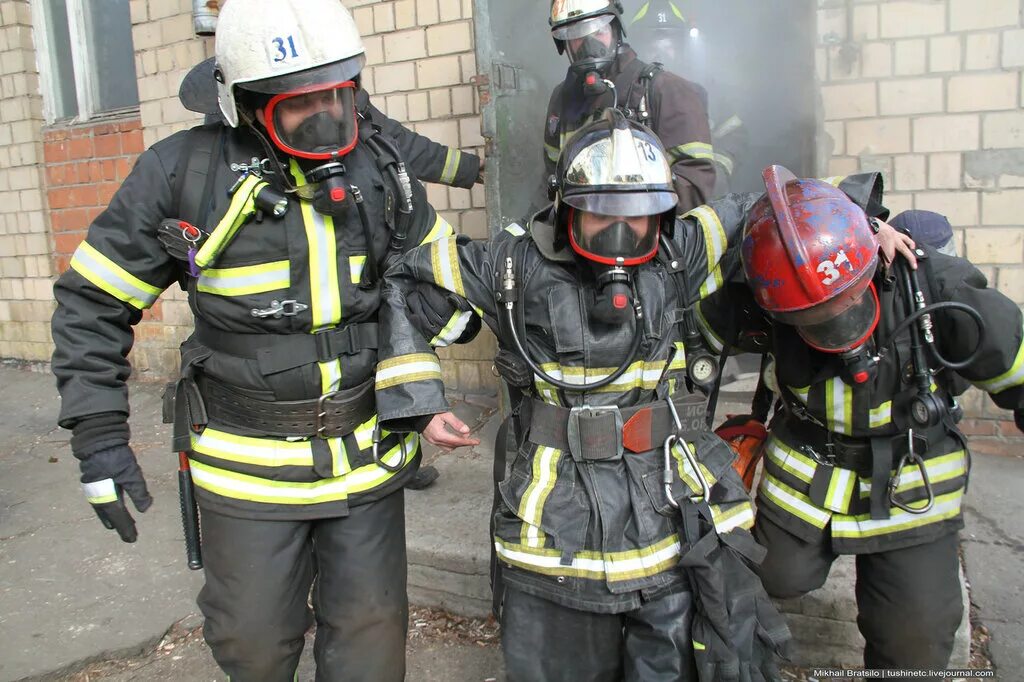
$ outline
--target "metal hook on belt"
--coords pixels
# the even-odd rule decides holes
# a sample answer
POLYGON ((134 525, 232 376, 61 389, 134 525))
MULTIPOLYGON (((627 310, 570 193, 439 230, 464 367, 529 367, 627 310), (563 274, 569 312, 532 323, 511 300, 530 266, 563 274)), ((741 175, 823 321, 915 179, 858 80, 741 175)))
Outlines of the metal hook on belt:
POLYGON ((374 427, 372 434, 372 460, 379 466, 390 472, 394 473, 400 471, 405 464, 407 456, 407 450, 404 434, 398 434, 402 456, 399 464, 394 466, 387 463, 379 456, 379 444, 381 440, 381 428, 378 422, 374 427))
POLYGON ((908 452, 898 462, 894 476, 890 479, 888 487, 888 498, 891 505, 912 514, 925 514, 933 508, 935 500, 934 493, 926 470, 925 461, 914 450, 913 429, 908 429, 908 452), (913 507, 896 499, 896 492, 900 483, 900 475, 903 468, 910 463, 916 464, 921 475, 927 495, 927 501, 923 507, 913 507))
POLYGON ((710 486, 701 469, 694 453, 688 443, 677 435, 682 432, 682 423, 671 397, 666 398, 677 432, 665 438, 664 449, 663 482, 665 495, 670 505, 676 508, 680 507, 671 493, 671 486, 673 478, 671 449, 676 443, 680 445, 687 461, 690 465, 701 487, 702 493, 699 498, 695 495, 691 496, 691 502, 708 501, 711 493, 710 486))

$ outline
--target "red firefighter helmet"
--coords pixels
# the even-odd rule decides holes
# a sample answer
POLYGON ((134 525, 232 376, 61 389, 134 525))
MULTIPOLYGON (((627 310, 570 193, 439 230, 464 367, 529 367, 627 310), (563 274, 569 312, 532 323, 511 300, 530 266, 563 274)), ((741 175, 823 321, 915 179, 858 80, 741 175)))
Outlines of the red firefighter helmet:
POLYGON ((878 263, 878 242, 865 213, 840 190, 825 182, 811 179, 799 179, 783 166, 770 166, 762 172, 767 192, 754 205, 748 215, 742 245, 742 260, 747 280, 759 305, 776 320, 794 326, 808 344, 824 352, 842 353, 862 345, 873 332, 879 320, 879 303, 872 279, 878 263))

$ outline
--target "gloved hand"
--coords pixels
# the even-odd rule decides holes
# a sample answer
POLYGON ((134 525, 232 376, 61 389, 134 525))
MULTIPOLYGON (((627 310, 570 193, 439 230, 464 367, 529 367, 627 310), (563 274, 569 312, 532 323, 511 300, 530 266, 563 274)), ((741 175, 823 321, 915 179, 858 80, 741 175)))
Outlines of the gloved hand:
POLYGON ((1014 417, 1016 425, 1019 431, 1024 432, 1024 409, 1015 409, 1014 412, 1014 417))
POLYGON ((136 525, 124 502, 125 491, 139 512, 144 512, 153 504, 145 480, 134 454, 128 445, 119 445, 90 454, 80 461, 82 487, 87 499, 106 528, 116 530, 124 542, 133 543, 137 538, 136 525))

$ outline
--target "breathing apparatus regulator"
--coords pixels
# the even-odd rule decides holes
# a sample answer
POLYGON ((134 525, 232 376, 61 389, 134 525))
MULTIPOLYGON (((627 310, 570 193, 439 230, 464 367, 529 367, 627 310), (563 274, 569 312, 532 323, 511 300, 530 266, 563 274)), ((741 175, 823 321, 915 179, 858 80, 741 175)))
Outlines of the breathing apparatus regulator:
POLYGON ((553 185, 554 194, 553 215, 558 246, 564 247, 567 241, 584 273, 580 276, 593 283, 594 298, 589 307, 591 316, 602 324, 619 326, 633 323, 634 331, 631 347, 623 363, 611 374, 597 381, 580 384, 564 382, 545 373, 530 357, 522 342, 515 307, 518 300, 518 273, 523 272, 523 265, 509 257, 503 265, 498 299, 517 350, 535 374, 560 389, 582 392, 610 384, 623 374, 634 361, 643 337, 643 311, 633 280, 634 268, 656 257, 661 231, 670 229, 677 200, 666 155, 660 141, 649 129, 628 120, 617 109, 607 109, 596 119, 579 129, 563 148, 556 169, 553 185))
POLYGON ((985 328, 980 312, 958 301, 927 304, 916 273, 903 258, 893 268, 909 310, 885 340, 876 345, 873 339, 882 312, 874 282, 878 261, 877 221, 870 219, 840 190, 819 180, 798 179, 782 166, 771 166, 762 173, 767 191, 749 212, 742 247, 743 267, 757 302, 772 318, 792 326, 809 346, 822 352, 836 355, 842 360, 844 380, 855 386, 873 381, 880 361, 887 355, 898 336, 909 328, 911 339, 912 379, 917 391, 911 405, 911 416, 918 427, 936 426, 950 408, 933 393, 929 355, 936 365, 954 370, 969 366, 980 352, 985 328), (937 347, 931 314, 939 310, 958 310, 972 317, 978 328, 978 347, 966 358, 956 362, 944 357, 937 347))

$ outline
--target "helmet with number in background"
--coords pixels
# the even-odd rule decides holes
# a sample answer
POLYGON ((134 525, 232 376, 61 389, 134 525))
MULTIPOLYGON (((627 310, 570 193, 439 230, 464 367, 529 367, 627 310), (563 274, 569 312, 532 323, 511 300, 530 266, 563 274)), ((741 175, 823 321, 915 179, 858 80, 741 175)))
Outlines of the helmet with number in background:
POLYGON ((355 107, 356 80, 366 61, 364 47, 353 17, 339 0, 235 0, 226 4, 220 13, 216 41, 216 76, 220 108, 228 124, 236 128, 241 118, 247 125, 257 121, 265 128, 275 146, 290 156, 313 159, 331 159, 345 154, 355 146, 358 135, 355 107))
POLYGON ((657 250, 659 232, 671 225, 678 200, 666 154, 657 136, 645 126, 628 120, 616 109, 606 109, 597 119, 579 129, 564 146, 557 165, 554 179, 555 199, 555 224, 560 238, 567 234, 572 249, 582 257, 600 264, 626 266, 637 265, 653 258, 657 250))
POLYGON ((623 8, 620 0, 552 0, 549 22, 553 39, 559 54, 566 52, 573 67, 582 73, 586 71, 604 72, 615 59, 625 33, 622 21, 623 8))
POLYGON ((800 336, 813 348, 830 353, 845 353, 863 345, 876 328, 879 317, 878 297, 872 279, 878 263, 878 241, 865 213, 839 189, 823 181, 797 178, 783 166, 770 166, 762 172, 767 192, 752 207, 747 218, 741 252, 746 278, 758 304, 776 320, 795 327, 800 336))

